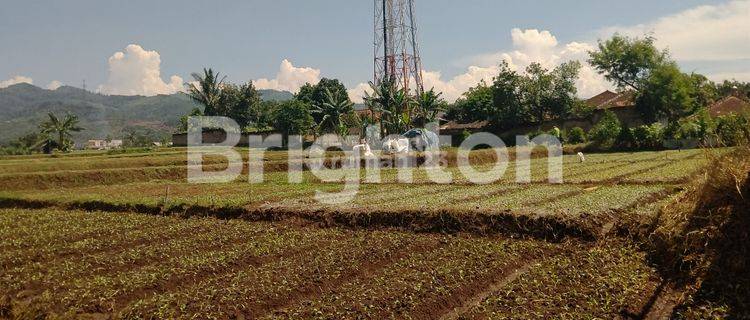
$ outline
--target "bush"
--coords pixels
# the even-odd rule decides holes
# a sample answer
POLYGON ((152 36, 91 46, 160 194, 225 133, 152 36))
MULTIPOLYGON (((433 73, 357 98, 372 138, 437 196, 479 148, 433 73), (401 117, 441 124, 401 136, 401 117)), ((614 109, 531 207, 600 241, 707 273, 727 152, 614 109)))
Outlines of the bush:
POLYGON ((618 144, 619 144, 621 148, 626 148, 628 149, 633 148, 637 146, 635 141, 634 134, 634 130, 630 128, 627 124, 623 124, 622 129, 618 138, 618 144))
POLYGON ((582 128, 578 127, 575 127, 568 132, 567 137, 567 142, 571 144, 575 144, 584 143, 587 141, 587 137, 585 132, 582 128))
POLYGON ((657 148, 663 144, 664 134, 664 127, 659 123, 655 123, 649 126, 646 125, 640 126, 634 129, 632 135, 634 144, 639 148, 645 148, 650 149, 657 148))
POLYGON ((608 148, 613 146, 620 134, 622 129, 621 123, 615 114, 611 111, 607 111, 599 122, 593 127, 589 133, 589 138, 601 147, 608 148))
POLYGON ((715 131, 716 127, 715 121, 711 117, 705 109, 699 112, 694 116, 682 120, 678 123, 670 127, 670 132, 665 133, 665 136, 680 140, 683 139, 692 139, 705 142, 710 138, 715 131))
POLYGON ((736 146, 747 142, 750 134, 750 129, 747 118, 739 115, 731 114, 730 115, 720 116, 717 120, 716 133, 723 144, 729 146, 736 146))

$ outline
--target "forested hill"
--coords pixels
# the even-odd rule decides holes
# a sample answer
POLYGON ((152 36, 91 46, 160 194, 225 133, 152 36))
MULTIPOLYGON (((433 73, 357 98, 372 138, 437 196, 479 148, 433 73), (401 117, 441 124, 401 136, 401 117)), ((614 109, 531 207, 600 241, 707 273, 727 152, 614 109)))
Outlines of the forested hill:
MULTIPOLYGON (((109 96, 90 92, 74 87, 64 86, 54 90, 48 90, 24 83, 0 89, 0 144, 4 144, 25 134, 38 130, 38 124, 45 119, 48 112, 53 112, 59 115, 70 112, 78 116, 85 131, 76 134, 75 141, 81 141, 98 138, 102 139, 109 137, 116 139, 121 138, 123 131, 132 129, 137 130, 145 130, 165 135, 170 133, 178 123, 180 117, 198 106, 186 95, 181 93, 148 97, 142 96, 109 96)), ((291 99, 293 95, 288 92, 269 90, 259 90, 265 100, 281 101, 291 99)))

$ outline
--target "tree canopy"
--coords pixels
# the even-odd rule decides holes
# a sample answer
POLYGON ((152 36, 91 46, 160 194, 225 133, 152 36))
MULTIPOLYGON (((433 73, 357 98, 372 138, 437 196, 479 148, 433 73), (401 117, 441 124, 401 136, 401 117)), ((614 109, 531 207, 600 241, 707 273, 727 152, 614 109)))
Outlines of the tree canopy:
POLYGON ((507 62, 503 61, 500 65, 500 69, 491 86, 483 82, 470 89, 450 108, 447 116, 453 120, 467 122, 487 120, 500 129, 514 126, 541 123, 546 121, 564 118, 571 114, 581 102, 576 96, 577 90, 575 85, 581 65, 576 61, 566 62, 552 70, 548 70, 538 63, 533 63, 527 67, 523 75, 511 69, 507 62))
POLYGON ((666 50, 659 50, 655 45, 655 38, 648 36, 641 38, 631 38, 616 34, 611 38, 605 41, 600 41, 597 51, 590 52, 590 62, 593 67, 608 80, 614 83, 619 89, 630 90, 634 91, 636 98, 636 106, 646 120, 653 121, 664 119, 674 121, 680 118, 691 114, 709 105, 715 101, 718 95, 717 87, 703 75, 683 73, 671 58, 666 50))
POLYGON ((291 100, 286 102, 282 102, 274 114, 273 120, 274 127, 282 133, 285 137, 284 141, 287 141, 286 137, 290 135, 295 135, 307 133, 314 125, 313 119, 307 106, 303 102, 296 100, 291 100))
POLYGON ((606 79, 614 84, 620 89, 631 89, 637 91, 641 90, 644 82, 651 74, 654 69, 662 65, 669 60, 668 53, 657 49, 654 44, 655 38, 651 36, 643 38, 630 38, 616 33, 613 37, 605 41, 599 41, 598 50, 590 53, 590 58, 589 62, 599 73, 604 75, 606 79))

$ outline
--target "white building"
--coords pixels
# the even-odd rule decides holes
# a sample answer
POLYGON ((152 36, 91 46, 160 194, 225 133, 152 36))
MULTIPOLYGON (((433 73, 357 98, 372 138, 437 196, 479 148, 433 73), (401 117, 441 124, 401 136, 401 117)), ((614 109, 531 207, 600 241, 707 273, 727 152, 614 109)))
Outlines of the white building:
POLYGON ((88 140, 85 146, 86 149, 99 150, 106 150, 120 148, 124 145, 122 140, 113 140, 109 141, 105 140, 88 140))

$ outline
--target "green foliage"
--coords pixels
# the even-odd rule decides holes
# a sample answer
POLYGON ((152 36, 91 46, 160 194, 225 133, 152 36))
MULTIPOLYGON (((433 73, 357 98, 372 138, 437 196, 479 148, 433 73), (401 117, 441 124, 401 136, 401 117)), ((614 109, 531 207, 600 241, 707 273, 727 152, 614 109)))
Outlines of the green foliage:
POLYGON ((727 95, 720 96, 719 91, 716 84, 703 75, 695 73, 691 73, 690 75, 691 82, 693 89, 693 94, 692 96, 694 104, 694 110, 698 110, 708 107, 722 97, 727 95))
POLYGON ((473 110, 467 110, 470 114, 474 114, 483 120, 487 119, 493 122, 494 125, 501 127, 511 127, 523 123, 529 122, 532 116, 529 112, 528 108, 524 105, 524 96, 522 90, 525 82, 525 78, 516 72, 511 70, 507 61, 503 61, 500 65, 500 72, 494 79, 493 86, 487 90, 491 90, 491 101, 482 106, 478 113, 473 110))
POLYGON ((483 80, 476 86, 471 88, 460 98, 452 105, 448 108, 446 116, 448 119, 466 123, 485 120, 494 118, 493 109, 494 111, 493 94, 493 87, 489 86, 483 80))
POLYGON ((10 142, 8 146, 0 146, 0 155, 27 155, 31 154, 36 151, 38 151, 47 138, 48 137, 37 132, 31 132, 11 142, 10 142))
POLYGON ((607 111, 599 122, 593 127, 589 133, 589 138, 600 146, 607 148, 613 146, 620 134, 622 129, 621 123, 615 114, 611 111, 607 111))
POLYGON ((187 132, 188 130, 188 119, 191 117, 202 116, 204 115, 201 109, 199 108, 194 108, 190 113, 185 115, 180 118, 178 129, 179 132, 187 132))
POLYGON ((728 115, 717 117, 716 133, 723 144, 729 146, 735 146, 747 143, 750 136, 750 124, 747 118, 741 115, 732 114, 728 115))
POLYGON ((219 104, 218 109, 215 115, 224 116, 228 117, 236 121, 243 130, 252 124, 257 124, 261 116, 259 107, 261 100, 260 95, 251 82, 241 85, 225 84, 221 87, 221 91, 219 97, 219 104))
POLYGON ((682 117, 689 115, 697 110, 696 102, 695 98, 697 95, 693 80, 690 76, 681 72, 675 63, 670 63, 658 67, 654 69, 652 74, 642 83, 642 90, 639 94, 636 100, 636 106, 647 120, 654 121, 665 118, 671 121, 675 121, 682 117))
POLYGON ((171 133, 178 127, 180 117, 198 106, 187 94, 181 93, 146 97, 142 96, 123 96, 99 94, 72 87, 64 86, 56 90, 47 90, 26 84, 19 84, 0 90, 0 144, 6 145, 31 131, 37 131, 39 123, 48 119, 48 113, 52 112, 59 115, 69 113, 79 116, 79 125, 87 130, 73 134, 72 139, 78 143, 90 139, 103 139, 108 136, 120 140, 122 131, 127 126, 136 124, 150 126, 165 133, 171 133))
MULTIPOLYGON (((213 69, 204 69, 204 75, 193 74, 197 84, 193 83, 189 84, 189 94, 192 99, 204 106, 203 115, 210 116, 222 116, 230 118, 237 122, 243 131, 268 127, 272 120, 273 110, 276 106, 276 101, 287 98, 284 93, 264 91, 258 91, 252 82, 239 85, 224 82, 224 78, 219 79, 219 73, 214 73, 213 69), (263 96, 269 96, 268 101, 263 101, 263 96)), ((183 116, 180 123, 180 130, 186 130, 185 120, 183 116)), ((199 115, 193 110, 190 115, 199 115)))
POLYGON ((446 102, 441 97, 442 93, 437 93, 434 88, 424 92, 416 98, 416 104, 417 108, 416 112, 421 126, 427 123, 434 122, 437 120, 437 114, 446 110, 446 102))
POLYGON ((567 142, 572 144, 576 144, 585 143, 587 140, 587 136, 584 130, 580 127, 573 127, 567 134, 567 142))
POLYGON ((370 83, 371 88, 373 92, 372 94, 367 93, 365 99, 368 104, 374 107, 376 111, 381 113, 381 118, 383 133, 385 135, 403 133, 411 127, 412 121, 412 116, 411 111, 415 104, 414 98, 407 93, 404 89, 397 88, 395 83, 391 81, 384 81, 378 85, 370 83))
MULTIPOLYGON (((333 96, 344 97, 349 101, 348 94, 345 86, 337 79, 333 79, 323 78, 316 84, 307 83, 301 87, 299 91, 294 98, 303 103, 311 110, 315 106, 320 106, 328 101, 327 94, 328 90, 333 96)), ((316 112, 313 116, 316 123, 321 123, 323 115, 316 112)))
POLYGON ((676 129, 670 130, 675 132, 669 132, 669 135, 676 139, 693 139, 705 142, 713 135, 716 129, 716 122, 710 115, 706 108, 702 109, 693 116, 680 120, 676 125, 676 129))
POLYGON ((353 104, 347 96, 342 96, 340 91, 331 91, 326 89, 325 94, 325 98, 322 103, 313 105, 311 111, 314 119, 318 119, 317 128, 320 133, 336 133, 342 136, 346 136, 348 131, 348 124, 346 121, 348 116, 354 113, 353 104))
POLYGON ((643 125, 633 129, 632 131, 632 135, 635 146, 642 149, 650 149, 657 148, 663 143, 664 135, 664 127, 659 123, 655 123, 651 125, 643 125))
POLYGON ((204 114, 207 116, 217 116, 222 115, 220 112, 221 94, 223 83, 226 77, 220 77, 220 73, 215 73, 211 68, 207 69, 203 68, 203 75, 194 72, 192 75, 196 83, 188 83, 188 93, 191 99, 204 106, 204 114))
POLYGON ((750 100, 750 82, 742 82, 735 80, 725 80, 723 83, 716 85, 716 90, 721 97, 732 95, 736 95, 740 97, 750 100))
POLYGON ((449 119, 465 122, 488 120, 496 127, 506 128, 566 118, 582 109, 580 100, 576 98, 577 91, 575 85, 581 66, 579 62, 567 62, 550 71, 544 68, 538 63, 532 63, 526 70, 525 74, 520 74, 512 70, 507 62, 503 61, 500 66, 500 71, 490 87, 482 81, 478 86, 471 89, 449 109, 447 115, 449 119))
POLYGON ((167 140, 168 136, 163 133, 153 129, 146 127, 129 127, 124 130, 123 137, 123 143, 125 147, 130 148, 136 148, 153 147, 153 142, 159 142, 163 143, 167 140))
POLYGON ((274 114, 274 127, 283 133, 285 144, 287 140, 286 137, 293 135, 304 134, 313 128, 314 122, 309 110, 305 103, 298 100, 293 100, 281 103, 279 107, 274 114))
POLYGON ((523 80, 523 85, 521 89, 523 106, 532 117, 531 121, 537 123, 541 123, 546 121, 565 118, 570 115, 571 111, 578 101, 576 97, 577 91, 575 84, 581 65, 578 61, 574 61, 562 64, 551 71, 546 70, 537 63, 532 63, 526 70, 527 75, 523 80))
POLYGON ((610 40, 600 41, 598 50, 590 53, 590 64, 596 68, 598 72, 614 83, 621 89, 627 89, 634 90, 636 94, 636 106, 646 120, 651 121, 666 119, 673 122, 713 103, 718 97, 719 92, 713 83, 704 76, 699 74, 686 74, 680 71, 676 63, 672 61, 667 52, 658 50, 654 45, 655 39, 650 36, 643 38, 630 38, 615 34, 610 40))
POLYGON ((47 137, 56 136, 56 145, 58 149, 63 152, 69 152, 73 145, 72 136, 72 132, 79 132, 85 129, 79 126, 78 116, 68 113, 61 119, 51 112, 48 115, 49 119, 41 124, 40 123, 41 134, 47 137))
POLYGON ((650 76, 653 70, 669 59, 667 52, 658 50, 654 44, 655 38, 648 36, 642 39, 636 38, 630 38, 616 33, 611 39, 604 41, 599 41, 598 50, 590 53, 590 57, 589 62, 599 73, 604 75, 606 79, 613 83, 620 89, 632 89, 637 91, 641 91, 643 82, 650 76))
POLYGON ((274 100, 262 101, 250 109, 251 118, 255 120, 253 120, 253 125, 254 129, 259 130, 265 129, 273 126, 274 114, 275 112, 284 101, 290 101, 291 99, 280 101, 274 100))

